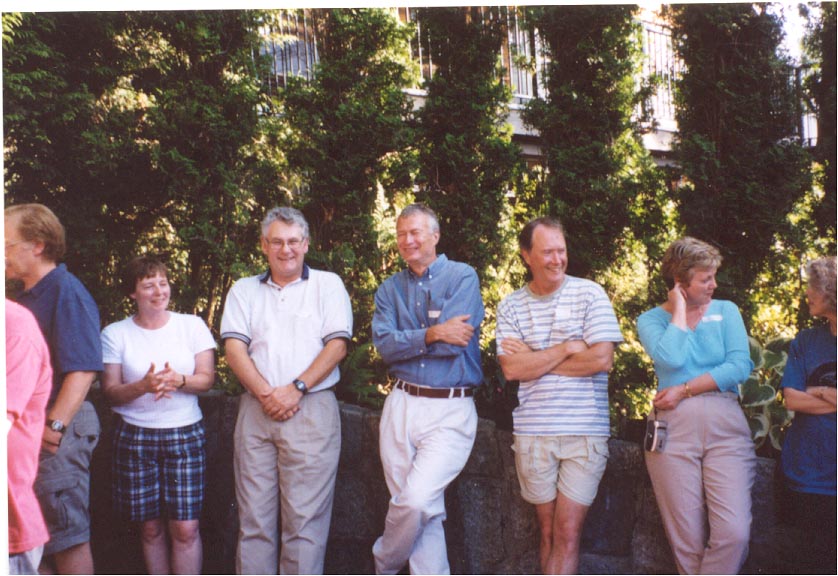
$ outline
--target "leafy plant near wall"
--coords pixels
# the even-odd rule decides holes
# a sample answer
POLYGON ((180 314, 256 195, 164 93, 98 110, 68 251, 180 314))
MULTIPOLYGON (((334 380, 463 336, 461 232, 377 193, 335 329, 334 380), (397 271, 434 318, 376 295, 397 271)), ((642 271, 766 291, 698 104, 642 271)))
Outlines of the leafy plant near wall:
POLYGON ((740 403, 747 417, 756 448, 760 449, 768 441, 774 450, 781 451, 784 431, 791 421, 793 414, 785 408, 780 389, 783 372, 787 358, 787 350, 790 338, 778 338, 769 342, 763 347, 757 339, 749 336, 750 354, 754 367, 750 376, 740 387, 740 403))

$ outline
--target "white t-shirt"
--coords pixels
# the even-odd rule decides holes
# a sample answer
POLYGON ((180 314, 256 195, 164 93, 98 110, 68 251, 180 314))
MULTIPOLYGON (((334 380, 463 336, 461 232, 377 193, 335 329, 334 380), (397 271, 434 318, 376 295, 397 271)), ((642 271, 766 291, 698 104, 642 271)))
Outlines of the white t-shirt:
MULTIPOLYGON (((312 364, 327 342, 335 338, 351 339, 353 318, 350 299, 341 279, 334 273, 311 269, 305 264, 301 278, 283 287, 276 285, 270 278, 270 272, 237 280, 228 293, 221 324, 221 339, 235 338, 248 344, 248 352, 259 372, 272 387, 288 385, 312 364)), ((311 392, 323 390, 335 385, 339 380, 339 370, 337 366, 311 392)))
MULTIPOLYGON (((169 320, 165 326, 154 330, 145 329, 137 325, 131 317, 109 325, 101 333, 104 364, 121 364, 123 383, 131 383, 143 379, 153 361, 156 371, 163 370, 166 362, 179 374, 194 375, 195 357, 198 353, 215 348, 216 344, 211 333, 202 319, 196 316, 170 312, 169 320)), ((156 429, 181 427, 191 425, 201 420, 202 416, 196 394, 174 391, 169 398, 155 399, 154 394, 147 393, 127 404, 112 407, 127 423, 137 426, 156 429)))

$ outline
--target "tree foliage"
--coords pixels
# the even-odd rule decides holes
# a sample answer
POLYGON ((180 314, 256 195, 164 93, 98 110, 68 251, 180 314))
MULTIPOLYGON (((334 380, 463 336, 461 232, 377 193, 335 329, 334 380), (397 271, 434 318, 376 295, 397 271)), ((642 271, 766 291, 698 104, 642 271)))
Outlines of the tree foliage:
POLYGON ((545 156, 546 174, 543 185, 529 202, 533 212, 554 214, 562 218, 566 228, 571 272, 584 277, 609 267, 632 220, 631 207, 656 193, 654 178, 649 178, 652 168, 638 135, 633 113, 646 94, 635 84, 640 50, 635 37, 634 6, 553 6, 528 9, 530 25, 537 29, 543 41, 547 60, 544 82, 545 94, 528 104, 524 119, 539 131, 545 156))
POLYGON ((403 90, 413 82, 415 70, 411 62, 408 42, 412 29, 401 23, 392 11, 385 9, 348 9, 344 10, 313 10, 312 14, 319 37, 319 60, 313 80, 291 79, 282 97, 282 111, 291 131, 285 145, 290 167, 300 174, 305 186, 302 204, 313 231, 315 246, 324 265, 341 275, 348 287, 356 311, 356 332, 367 334, 371 319, 372 295, 383 272, 374 219, 378 189, 382 187, 391 194, 399 188, 409 188, 410 179, 404 168, 411 139, 409 120, 413 103, 403 90))
POLYGON ((103 320, 110 321, 124 313, 114 277, 122 264, 137 252, 152 251, 166 253, 178 288, 177 305, 180 310, 202 313, 216 328, 223 296, 233 279, 254 266, 252 251, 258 237, 255 222, 267 202, 279 192, 281 158, 255 143, 269 144, 276 128, 256 115, 262 69, 258 57, 257 12, 99 13, 25 14, 4 42, 4 80, 7 177, 6 202, 39 201, 51 206, 67 228, 70 242, 69 266, 85 280, 101 307, 103 320))
POLYGON ((820 236, 827 240, 827 250, 834 254, 836 247, 836 197, 838 193, 838 181, 836 177, 836 170, 838 126, 836 122, 836 106, 838 106, 838 91, 835 86, 838 79, 838 67, 836 67, 836 45, 838 41, 836 34, 836 4, 831 2, 821 2, 820 7, 820 15, 807 36, 807 47, 815 65, 815 71, 807 88, 815 101, 817 113, 818 140, 814 153, 816 161, 820 164, 820 171, 817 179, 824 196, 814 209, 814 219, 820 236))
POLYGON ((420 9, 418 17, 435 67, 435 75, 426 83, 427 97, 418 117, 419 170, 417 199, 424 201, 435 209, 439 216, 442 233, 438 249, 453 259, 471 263, 484 281, 491 266, 498 266, 503 260, 509 230, 499 225, 507 204, 507 193, 513 186, 517 172, 521 169, 520 150, 512 141, 511 127, 505 123, 511 92, 503 83, 499 56, 506 29, 499 8, 439 8, 420 9))
POLYGON ((791 233, 787 215, 809 186, 809 159, 799 143, 792 140, 795 103, 790 89, 788 64, 777 52, 782 36, 781 21, 760 5, 744 4, 714 4, 710 5, 679 5, 672 8, 673 30, 686 70, 678 84, 677 113, 679 132, 676 153, 688 182, 678 196, 680 217, 689 234, 718 245, 726 261, 719 274, 720 284, 719 295, 736 301, 749 317, 753 309, 749 292, 772 252, 775 241, 791 233))

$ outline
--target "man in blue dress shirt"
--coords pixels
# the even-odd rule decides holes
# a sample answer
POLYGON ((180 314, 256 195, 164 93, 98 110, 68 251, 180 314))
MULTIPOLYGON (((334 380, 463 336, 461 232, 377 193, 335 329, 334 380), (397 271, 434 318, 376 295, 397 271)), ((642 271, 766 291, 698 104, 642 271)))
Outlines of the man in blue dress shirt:
POLYGON ((374 344, 397 381, 384 406, 380 427, 380 452, 386 480, 391 496, 383 535, 375 543, 373 549, 377 574, 396 574, 408 561, 411 574, 450 574, 443 524, 445 517, 444 490, 458 475, 466 464, 475 440, 477 419, 473 398, 474 388, 482 383, 479 343, 479 327, 485 315, 476 272, 468 265, 448 260, 445 255, 437 255, 436 248, 440 236, 438 220, 432 210, 422 204, 413 204, 403 210, 397 220, 397 245, 407 268, 387 279, 379 288, 375 297, 376 308, 372 323, 374 344))

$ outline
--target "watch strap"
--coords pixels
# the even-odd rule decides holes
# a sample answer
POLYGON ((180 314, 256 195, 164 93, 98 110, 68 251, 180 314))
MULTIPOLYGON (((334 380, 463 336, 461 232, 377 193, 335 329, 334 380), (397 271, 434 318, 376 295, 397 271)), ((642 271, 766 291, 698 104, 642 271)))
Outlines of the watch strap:
POLYGON ((66 426, 61 420, 53 419, 46 419, 46 425, 52 430, 58 432, 63 435, 66 430, 66 426))

